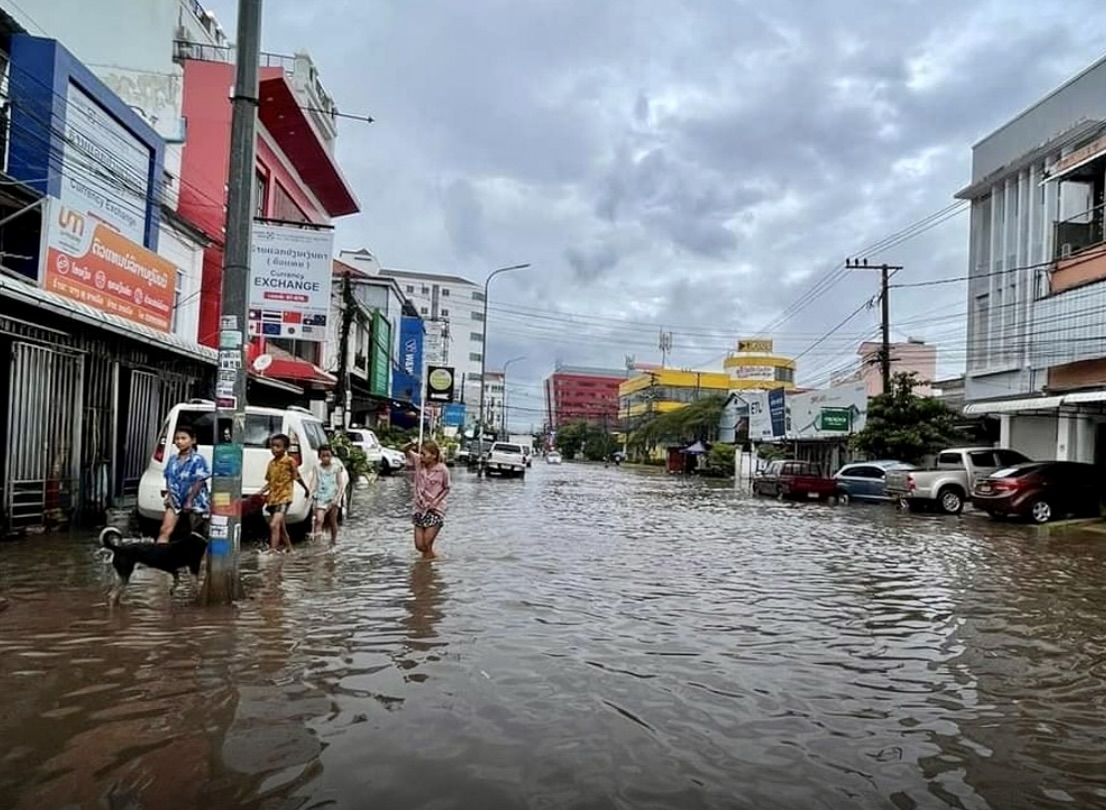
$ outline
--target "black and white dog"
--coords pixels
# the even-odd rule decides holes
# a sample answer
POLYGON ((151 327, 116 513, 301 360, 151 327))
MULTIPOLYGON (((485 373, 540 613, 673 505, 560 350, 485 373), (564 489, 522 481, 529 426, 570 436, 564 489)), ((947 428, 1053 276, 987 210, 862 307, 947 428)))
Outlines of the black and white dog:
POLYGON ((116 605, 137 564, 167 572, 174 577, 169 593, 174 592, 179 582, 179 570, 187 568, 192 575, 194 583, 198 582, 199 572, 207 546, 207 540, 200 533, 193 531, 181 539, 162 544, 151 541, 131 543, 121 543, 124 534, 118 528, 108 527, 99 533, 102 546, 112 552, 112 565, 117 575, 117 583, 109 594, 109 600, 116 605))

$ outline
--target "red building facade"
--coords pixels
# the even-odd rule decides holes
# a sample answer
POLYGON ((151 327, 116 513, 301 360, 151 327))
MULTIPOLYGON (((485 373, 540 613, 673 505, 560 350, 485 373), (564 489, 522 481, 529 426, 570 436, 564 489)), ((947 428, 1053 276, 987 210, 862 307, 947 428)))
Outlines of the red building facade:
MULTIPOLYGON (((261 67, 254 193, 255 214, 259 219, 329 225, 333 219, 359 212, 359 204, 332 155, 333 140, 327 140, 312 119, 310 98, 301 100, 292 84, 292 69, 299 70, 306 56, 290 57, 268 57, 263 63, 285 61, 282 66, 261 67)), ((227 172, 229 167, 232 108, 229 94, 234 82, 234 65, 219 58, 223 53, 204 51, 206 59, 189 58, 184 64, 183 110, 189 127, 182 155, 179 213, 211 237, 212 245, 205 251, 200 308, 199 342, 212 347, 217 347, 221 298, 227 172)), ((251 347, 251 354, 264 351, 274 356, 280 374, 267 373, 307 387, 329 387, 334 380, 320 369, 324 344, 273 340, 251 347)))
POLYGON ((555 430, 575 422, 583 421, 612 428, 617 424, 619 408, 618 390, 620 384, 628 378, 628 371, 565 366, 558 365, 554 373, 545 380, 545 393, 548 427, 555 430))

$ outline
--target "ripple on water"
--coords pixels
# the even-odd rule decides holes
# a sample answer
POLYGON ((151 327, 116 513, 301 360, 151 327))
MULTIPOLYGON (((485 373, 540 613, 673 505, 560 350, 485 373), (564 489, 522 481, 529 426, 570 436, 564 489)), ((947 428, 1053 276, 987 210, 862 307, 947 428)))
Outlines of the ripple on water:
POLYGON ((313 544, 286 558, 242 557, 249 599, 234 608, 204 610, 168 593, 166 577, 141 570, 117 610, 105 605, 111 571, 92 544, 36 539, 3 547, 0 582, 10 607, 0 615, 0 673, 5 684, 0 736, 20 742, 0 756, 0 792, 22 808, 175 798, 176 806, 300 806, 467 807, 948 807, 991 808, 1094 806, 1106 798, 1100 731, 1106 669, 1106 549, 1090 538, 1047 539, 1024 527, 901 514, 891 509, 782 504, 745 498, 726 486, 636 470, 538 463, 525 482, 479 481, 459 469, 439 564, 416 564, 409 543, 407 479, 384 479, 359 495, 356 513, 335 549, 313 544))

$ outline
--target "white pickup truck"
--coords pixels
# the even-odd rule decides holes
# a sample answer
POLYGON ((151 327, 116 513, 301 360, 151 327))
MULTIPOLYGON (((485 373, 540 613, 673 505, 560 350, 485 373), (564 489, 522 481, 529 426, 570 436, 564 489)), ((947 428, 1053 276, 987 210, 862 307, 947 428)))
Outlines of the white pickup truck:
POLYGON ((504 442, 495 442, 491 447, 486 463, 485 469, 488 475, 497 474, 503 477, 524 477, 526 467, 526 460, 522 445, 504 442))
POLYGON ((946 514, 959 514, 970 497, 976 480, 986 476, 998 469, 1030 461, 1025 455, 1009 449, 981 447, 946 449, 938 454, 935 467, 927 470, 889 470, 886 474, 886 492, 889 497, 916 512, 926 506, 935 506, 946 514))

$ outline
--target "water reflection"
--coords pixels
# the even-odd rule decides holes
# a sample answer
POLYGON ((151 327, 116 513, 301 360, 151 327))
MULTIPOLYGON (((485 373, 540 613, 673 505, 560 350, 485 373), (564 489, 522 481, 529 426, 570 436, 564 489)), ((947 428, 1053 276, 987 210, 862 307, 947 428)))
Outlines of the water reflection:
POLYGON ((443 608, 446 592, 440 572, 440 562, 428 562, 420 560, 411 565, 409 579, 410 597, 405 604, 407 614, 402 623, 406 633, 402 651, 397 657, 397 664, 406 671, 404 679, 409 682, 423 683, 428 676, 427 672, 412 672, 423 661, 430 663, 440 660, 441 648, 445 648, 445 642, 434 641, 438 638, 436 627, 444 615, 443 608))
POLYGON ((1106 758, 1101 752, 1099 710, 1106 700, 1106 536, 1043 536, 1029 528, 977 520, 903 515, 893 510, 785 504, 747 499, 724 486, 631 470, 537 465, 524 483, 477 480, 460 470, 440 563, 416 563, 410 543, 408 481, 383 479, 357 499, 359 511, 334 549, 316 543, 285 557, 243 557, 249 599, 233 609, 204 610, 167 595, 167 579, 153 571, 136 575, 120 610, 107 610, 110 570, 90 545, 38 540, 0 547, 0 676, 0 740, 0 795, 14 807, 116 806, 229 807, 680 807, 1020 808, 1106 806, 1106 758))

